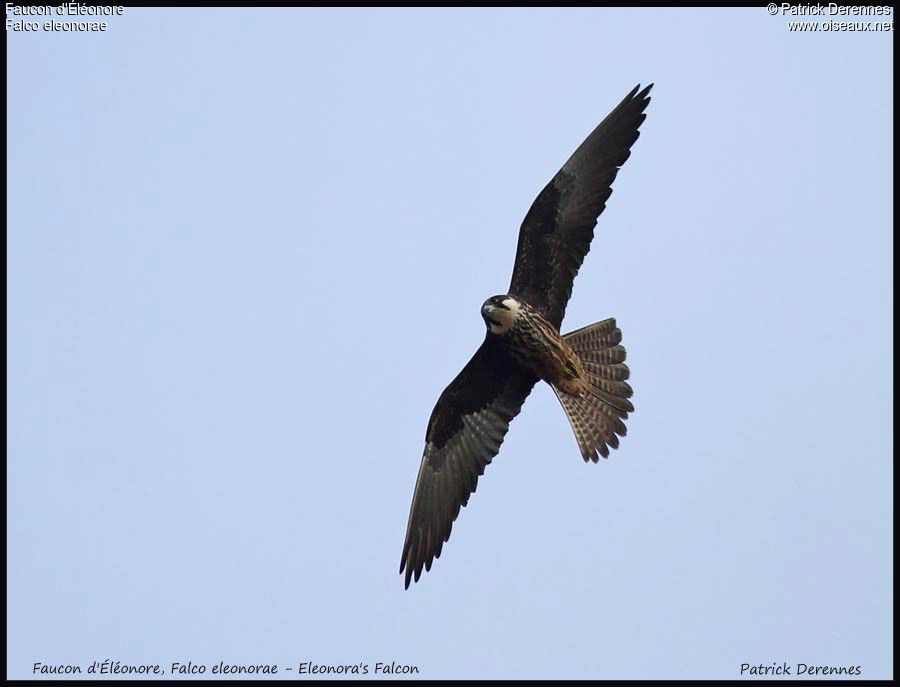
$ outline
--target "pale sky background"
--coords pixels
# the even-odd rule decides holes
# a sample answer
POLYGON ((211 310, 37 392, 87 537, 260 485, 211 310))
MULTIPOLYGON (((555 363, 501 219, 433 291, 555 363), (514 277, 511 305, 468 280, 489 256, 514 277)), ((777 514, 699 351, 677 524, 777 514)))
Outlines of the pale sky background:
POLYGON ((892 409, 893 33, 794 33, 762 7, 723 11, 653 8, 561 10, 128 9, 101 34, 7 33, 8 676, 31 678, 33 662, 88 664, 108 658, 126 663, 274 663, 286 665, 414 663, 425 678, 736 678, 742 664, 860 665, 863 678, 892 677, 892 409), (563 331, 615 316, 624 333, 636 409, 620 449, 600 465, 585 465, 558 401, 543 383, 532 393, 429 574, 406 592, 397 570, 428 417, 437 398, 484 338, 480 303, 508 286, 520 222, 535 196, 584 137, 634 85, 656 82, 641 135, 618 179, 575 287, 563 331))

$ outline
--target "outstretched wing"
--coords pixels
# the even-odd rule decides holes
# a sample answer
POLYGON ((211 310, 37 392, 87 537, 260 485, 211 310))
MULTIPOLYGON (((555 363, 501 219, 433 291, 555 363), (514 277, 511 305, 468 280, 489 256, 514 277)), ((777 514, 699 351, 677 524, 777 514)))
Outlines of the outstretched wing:
POLYGON ((413 497, 400 566, 401 574, 406 568, 405 585, 408 589, 412 575, 418 581, 423 568, 430 570, 433 559, 440 556, 443 543, 447 541, 461 506, 465 506, 486 466, 498 452, 511 420, 515 417, 537 380, 531 373, 521 368, 495 338, 488 336, 470 361, 440 396, 430 418, 426 434, 426 445, 413 497))
POLYGON ((647 96, 653 84, 638 93, 638 85, 623 100, 588 136, 534 201, 521 226, 515 263, 509 293, 522 298, 559 329, 570 297, 574 278, 590 248, 594 228, 611 192, 611 185, 619 169, 629 157, 631 147, 640 135, 638 129, 646 116, 643 112, 651 99, 647 96))

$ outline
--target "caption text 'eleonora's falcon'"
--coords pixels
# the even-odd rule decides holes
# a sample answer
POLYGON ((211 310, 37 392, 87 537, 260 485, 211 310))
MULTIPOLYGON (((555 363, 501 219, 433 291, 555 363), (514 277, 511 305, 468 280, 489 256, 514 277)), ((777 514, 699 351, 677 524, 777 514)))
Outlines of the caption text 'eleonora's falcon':
POLYGON ((485 340, 465 367, 439 397, 428 424, 425 449, 414 492, 400 567, 407 588, 412 577, 418 582, 423 568, 428 571, 449 537, 453 521, 476 488, 477 479, 498 452, 509 425, 538 380, 546 381, 557 395, 569 419, 584 460, 598 462, 598 451, 605 459, 627 431, 623 421, 633 409, 621 333, 611 318, 561 336, 559 331, 575 277, 589 249, 597 219, 611 193, 611 185, 639 135, 652 84, 639 92, 639 85, 593 130, 534 201, 520 228, 516 258, 508 293, 487 299, 480 310, 487 326, 485 340))

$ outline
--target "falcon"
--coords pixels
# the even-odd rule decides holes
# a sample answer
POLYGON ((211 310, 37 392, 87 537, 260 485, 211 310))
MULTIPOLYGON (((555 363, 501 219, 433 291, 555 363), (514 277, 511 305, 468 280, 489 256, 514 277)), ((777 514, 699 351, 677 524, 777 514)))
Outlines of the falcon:
POLYGON ((440 395, 427 426, 424 452, 415 486, 399 570, 405 573, 405 588, 438 558, 462 506, 466 505, 487 465, 498 452, 510 423, 539 379, 551 385, 568 418, 584 461, 596 462, 619 445, 619 437, 627 434, 624 422, 633 408, 621 332, 612 317, 561 336, 560 328, 576 275, 590 247, 595 225, 611 193, 611 185, 639 135, 652 84, 641 90, 638 84, 588 136, 536 198, 521 225, 509 292, 486 299, 480 311, 486 325, 485 339, 466 366, 440 395))

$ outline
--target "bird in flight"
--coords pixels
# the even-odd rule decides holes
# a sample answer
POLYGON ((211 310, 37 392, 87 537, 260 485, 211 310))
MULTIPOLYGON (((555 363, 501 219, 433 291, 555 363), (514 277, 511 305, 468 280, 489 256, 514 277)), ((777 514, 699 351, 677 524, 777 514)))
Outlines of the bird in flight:
POLYGON ((635 87, 589 135, 536 198, 521 225, 509 292, 486 299, 480 311, 487 328, 485 339, 472 358, 438 398, 427 427, 425 447, 412 501, 399 572, 405 572, 405 587, 429 569, 450 535, 453 522, 476 488, 477 479, 498 452, 509 425, 538 380, 546 381, 556 394, 570 422, 584 461, 598 462, 598 454, 606 458, 626 432, 624 421, 633 409, 625 349, 620 345, 621 334, 614 319, 607 319, 561 336, 559 331, 575 277, 589 249, 596 223, 611 193, 611 185, 639 135, 652 84, 645 88, 635 87))

